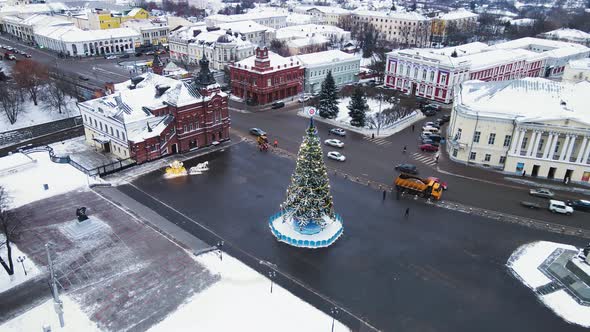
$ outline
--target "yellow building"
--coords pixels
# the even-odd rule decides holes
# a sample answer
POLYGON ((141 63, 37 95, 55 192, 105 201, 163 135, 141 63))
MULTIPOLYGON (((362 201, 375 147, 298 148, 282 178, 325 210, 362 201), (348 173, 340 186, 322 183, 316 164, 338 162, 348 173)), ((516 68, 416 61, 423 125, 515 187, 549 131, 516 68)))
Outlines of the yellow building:
POLYGON ((107 11, 102 11, 94 12, 89 14, 89 25, 91 29, 107 29, 120 28, 122 23, 131 20, 144 20, 149 18, 149 12, 144 9, 140 8, 134 8, 127 13, 119 13, 107 11))

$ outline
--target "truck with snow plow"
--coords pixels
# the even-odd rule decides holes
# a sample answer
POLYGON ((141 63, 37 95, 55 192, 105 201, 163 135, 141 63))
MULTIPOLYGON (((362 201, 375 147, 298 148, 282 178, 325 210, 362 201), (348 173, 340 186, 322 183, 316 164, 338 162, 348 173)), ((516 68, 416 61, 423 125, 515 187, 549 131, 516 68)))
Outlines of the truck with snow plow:
POLYGON ((395 179, 394 183, 397 191, 404 193, 408 193, 413 195, 417 195, 423 198, 433 198, 439 201, 442 195, 443 189, 440 183, 431 178, 420 178, 416 176, 408 174, 402 173, 395 179))

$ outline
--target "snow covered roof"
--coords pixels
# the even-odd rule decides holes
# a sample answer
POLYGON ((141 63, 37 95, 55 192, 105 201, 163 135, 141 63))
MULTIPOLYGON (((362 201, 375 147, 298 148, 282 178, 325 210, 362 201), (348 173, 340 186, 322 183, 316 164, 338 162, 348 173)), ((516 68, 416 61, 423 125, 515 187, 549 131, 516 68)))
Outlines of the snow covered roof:
POLYGON ((140 8, 136 7, 137 8, 134 8, 127 13, 127 16, 132 16, 132 17, 136 16, 139 12, 143 10, 144 9, 140 8))
POLYGON ((473 42, 471 43, 449 47, 437 49, 433 49, 431 52, 446 55, 452 55, 456 50, 458 57, 462 56, 475 53, 479 53, 489 47, 487 44, 480 42, 473 42))
POLYGON ((135 30, 128 28, 119 28, 104 30, 83 30, 73 26, 59 26, 55 27, 45 27, 35 30, 35 34, 53 39, 58 39, 63 42, 70 43, 91 41, 100 40, 106 40, 124 38, 139 38, 140 34, 135 30))
POLYGON ((211 31, 207 31, 207 27, 202 22, 200 24, 188 27, 183 27, 171 33, 169 39, 172 41, 180 41, 191 44, 211 46, 218 42, 223 43, 233 43, 239 46, 250 46, 251 42, 241 35, 241 32, 233 31, 231 35, 227 33, 229 30, 220 29, 211 31))
POLYGON ((576 84, 553 81, 541 78, 524 78, 516 80, 487 82, 477 81, 468 81, 461 84, 456 104, 465 106, 464 111, 476 112, 483 116, 487 115, 497 117, 516 120, 520 122, 541 121, 560 119, 570 119, 590 125, 590 109, 587 105, 587 97, 590 93, 590 82, 581 82, 576 84))
POLYGON ((569 67, 574 69, 581 70, 590 70, 590 58, 583 58, 585 59, 573 60, 569 61, 568 64, 569 67))
POLYGON ((283 28, 276 30, 276 39, 282 40, 295 38, 298 37, 308 37, 315 33, 342 34, 346 33, 347 31, 335 26, 328 25, 308 24, 302 25, 296 25, 283 28))
POLYGON ((16 13, 23 14, 30 13, 28 14, 37 13, 56 13, 70 9, 64 3, 58 2, 53 2, 51 3, 47 3, 29 4, 8 6, 4 6, 0 8, 0 14, 5 13, 16 13))
POLYGON ((533 51, 539 53, 541 53, 549 57, 563 57, 588 52, 590 52, 589 48, 579 44, 560 41, 529 37, 526 37, 490 46, 490 49, 524 49, 533 51))
POLYGON ((314 65, 324 64, 334 62, 340 62, 352 60, 356 60, 360 62, 360 56, 355 55, 343 52, 339 50, 330 50, 326 51, 299 55, 297 57, 301 62, 302 64, 307 66, 314 65))
POLYGON ((315 21, 317 19, 313 17, 313 16, 305 14, 295 13, 290 13, 287 17, 287 24, 290 25, 296 25, 309 24, 315 21))
POLYGON ((217 14, 211 15, 206 17, 206 20, 210 21, 227 22, 225 23, 234 22, 239 22, 243 21, 269 18, 280 17, 287 17, 288 13, 284 11, 276 10, 264 10, 253 10, 244 14, 231 15, 217 14))
POLYGON ((471 18, 477 18, 478 14, 469 11, 461 8, 457 10, 445 13, 440 14, 435 18, 442 20, 455 20, 471 18))
POLYGON ((351 13, 359 16, 378 17, 397 19, 406 20, 414 20, 425 21, 429 19, 421 14, 416 12, 391 11, 380 11, 360 10, 356 10, 351 13))
MULTIPOLYGON (((301 65, 300 61, 295 57, 284 57, 278 54, 268 50, 268 57, 270 61, 270 66, 274 69, 270 71, 264 71, 265 73, 274 71, 288 67, 297 66, 301 65)), ((236 63, 232 66, 248 70, 250 70, 254 67, 255 63, 256 55, 251 56, 236 63)))
POLYGON ((309 8, 308 7, 307 11, 314 10, 314 9, 323 13, 328 14, 336 14, 343 15, 348 14, 352 11, 339 7, 335 6, 314 6, 309 8))
POLYGON ((265 26, 250 20, 245 21, 237 22, 223 23, 218 26, 223 30, 232 30, 232 32, 238 32, 243 34, 262 31, 274 31, 275 29, 265 26))
POLYGON ((586 33, 586 32, 574 29, 564 28, 554 30, 540 34, 540 36, 547 38, 561 39, 566 40, 585 42, 590 41, 590 33, 586 33))
POLYGON ((287 42, 287 46, 296 48, 314 45, 317 45, 326 44, 330 42, 326 37, 319 35, 314 35, 314 36, 295 39, 291 40, 287 42))

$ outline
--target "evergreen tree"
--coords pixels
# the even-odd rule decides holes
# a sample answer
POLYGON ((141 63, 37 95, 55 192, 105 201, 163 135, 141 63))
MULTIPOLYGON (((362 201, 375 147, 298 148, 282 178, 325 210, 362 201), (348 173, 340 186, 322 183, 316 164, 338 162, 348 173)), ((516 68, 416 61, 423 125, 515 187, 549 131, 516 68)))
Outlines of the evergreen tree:
POLYGON ((285 201, 282 205, 285 213, 293 217, 293 221, 298 225, 301 230, 310 224, 315 224, 321 226, 325 225, 324 215, 334 219, 333 201, 330 191, 329 181, 319 138, 312 119, 304 137, 298 153, 295 170, 291 178, 291 183, 287 190, 287 197, 285 201))
POLYGON ((417 6, 416 2, 414 2, 411 4, 410 11, 416 11, 417 7, 417 6))
POLYGON ((397 10, 394 2, 392 2, 391 11, 396 11, 397 10))
POLYGON ((364 93, 361 89, 357 87, 354 91, 352 95, 348 106, 349 112, 348 114, 351 118, 350 125, 357 127, 364 127, 366 122, 366 112, 369 108, 367 104, 366 98, 364 93))
POLYGON ((364 35, 362 47, 362 56, 365 58, 372 56, 373 52, 374 52, 375 42, 375 38, 373 34, 372 27, 373 26, 367 26, 363 34, 364 35))
POLYGON ((333 119, 337 117, 338 111, 338 93, 331 71, 329 71, 321 86, 321 90, 319 96, 319 101, 318 108, 320 116, 324 118, 333 119))

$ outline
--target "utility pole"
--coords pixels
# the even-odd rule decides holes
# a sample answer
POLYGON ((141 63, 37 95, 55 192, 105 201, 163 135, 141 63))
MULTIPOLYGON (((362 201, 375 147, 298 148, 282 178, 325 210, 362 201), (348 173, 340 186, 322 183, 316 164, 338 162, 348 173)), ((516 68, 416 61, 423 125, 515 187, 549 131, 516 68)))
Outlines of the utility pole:
POLYGON ((54 301, 54 307, 57 314, 60 322, 60 326, 63 328, 65 325, 63 313, 63 302, 59 299, 59 295, 57 285, 57 281, 55 277, 54 269, 49 248, 50 247, 50 243, 45 244, 48 261, 48 266, 50 274, 50 286, 54 301))

